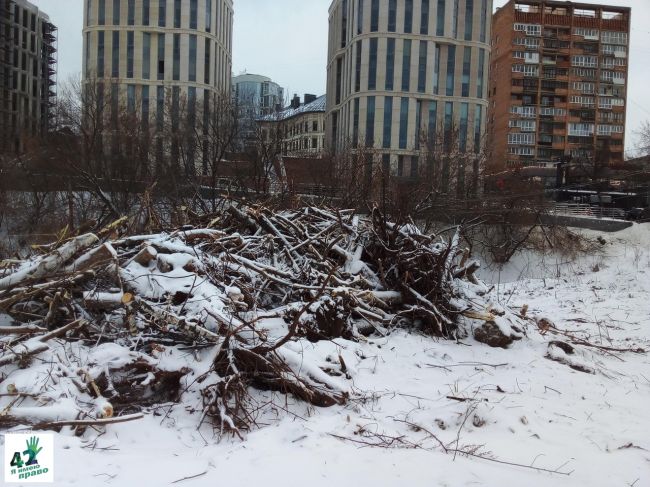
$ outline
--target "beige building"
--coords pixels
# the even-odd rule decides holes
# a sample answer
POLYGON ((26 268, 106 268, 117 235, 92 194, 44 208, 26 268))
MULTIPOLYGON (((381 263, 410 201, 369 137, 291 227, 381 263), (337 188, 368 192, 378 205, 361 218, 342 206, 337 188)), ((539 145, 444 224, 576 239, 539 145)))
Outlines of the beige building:
POLYGON ((439 140, 463 153, 471 154, 481 149, 486 124, 488 67, 490 52, 490 23, 493 0, 333 0, 329 12, 329 43, 327 89, 326 141, 329 147, 337 151, 348 144, 372 148, 379 153, 384 167, 390 166, 392 174, 399 176, 414 176, 418 174, 418 164, 424 148, 439 140))
POLYGON ((259 121, 267 141, 275 134, 280 133, 282 137, 282 155, 292 157, 322 157, 325 149, 325 118, 326 96, 317 97, 306 94, 304 98, 304 104, 300 103, 299 97, 294 97, 291 106, 280 112, 263 117, 259 121))
POLYGON ((138 112, 144 120, 151 118, 163 119, 166 105, 172 106, 172 117, 179 104, 179 99, 187 100, 187 112, 191 114, 211 95, 230 96, 232 55, 233 0, 84 0, 84 52, 83 75, 86 83, 96 80, 101 83, 111 84, 111 102, 117 104, 113 99, 125 100, 129 109, 138 112))

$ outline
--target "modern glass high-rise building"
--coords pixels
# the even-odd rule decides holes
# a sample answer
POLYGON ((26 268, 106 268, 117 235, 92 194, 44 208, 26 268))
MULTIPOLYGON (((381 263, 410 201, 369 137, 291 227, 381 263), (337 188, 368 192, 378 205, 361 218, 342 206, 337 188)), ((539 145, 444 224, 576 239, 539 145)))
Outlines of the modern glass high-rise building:
POLYGON ((329 42, 327 92, 327 142, 330 152, 346 147, 371 149, 394 176, 417 176, 421 156, 435 144, 447 145, 441 149, 471 156, 481 151, 486 124, 488 67, 490 51, 490 31, 492 0, 333 0, 329 12, 329 42))

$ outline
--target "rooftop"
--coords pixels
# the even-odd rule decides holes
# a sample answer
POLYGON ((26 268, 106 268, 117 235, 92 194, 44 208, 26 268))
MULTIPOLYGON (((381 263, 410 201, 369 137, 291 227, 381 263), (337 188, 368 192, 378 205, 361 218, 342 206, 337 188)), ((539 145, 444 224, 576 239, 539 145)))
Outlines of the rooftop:
POLYGON ((259 120, 266 121, 281 121, 289 119, 302 114, 309 113, 326 112, 326 95, 322 95, 312 102, 302 105, 298 108, 287 108, 277 113, 263 117, 259 120))

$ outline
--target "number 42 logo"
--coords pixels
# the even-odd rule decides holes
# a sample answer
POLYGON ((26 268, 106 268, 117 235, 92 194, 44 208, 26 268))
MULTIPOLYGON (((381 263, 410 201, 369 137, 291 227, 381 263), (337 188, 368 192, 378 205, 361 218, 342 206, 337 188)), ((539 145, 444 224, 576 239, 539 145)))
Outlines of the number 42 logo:
POLYGON ((21 468, 24 466, 29 466, 38 464, 37 456, 43 449, 42 447, 38 448, 39 439, 36 437, 32 437, 28 440, 26 440, 27 449, 22 452, 22 456, 19 451, 14 452, 10 465, 12 467, 21 468), (25 463, 22 457, 27 456, 27 460, 25 463))

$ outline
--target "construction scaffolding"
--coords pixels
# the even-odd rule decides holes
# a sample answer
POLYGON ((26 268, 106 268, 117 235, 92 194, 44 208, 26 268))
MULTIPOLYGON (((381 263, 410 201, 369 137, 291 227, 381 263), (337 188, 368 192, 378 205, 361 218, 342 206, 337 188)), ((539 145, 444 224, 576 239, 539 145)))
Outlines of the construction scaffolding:
POLYGON ((15 115, 12 104, 11 93, 13 82, 12 56, 13 50, 13 0, 0 0, 0 155, 11 149, 13 137, 13 122, 15 115))
POLYGON ((42 34, 43 38, 42 57, 41 61, 42 85, 41 108, 40 106, 41 133, 47 133, 53 128, 54 116, 54 112, 57 100, 57 39, 58 31, 56 26, 49 22, 44 21, 42 25, 42 34))

